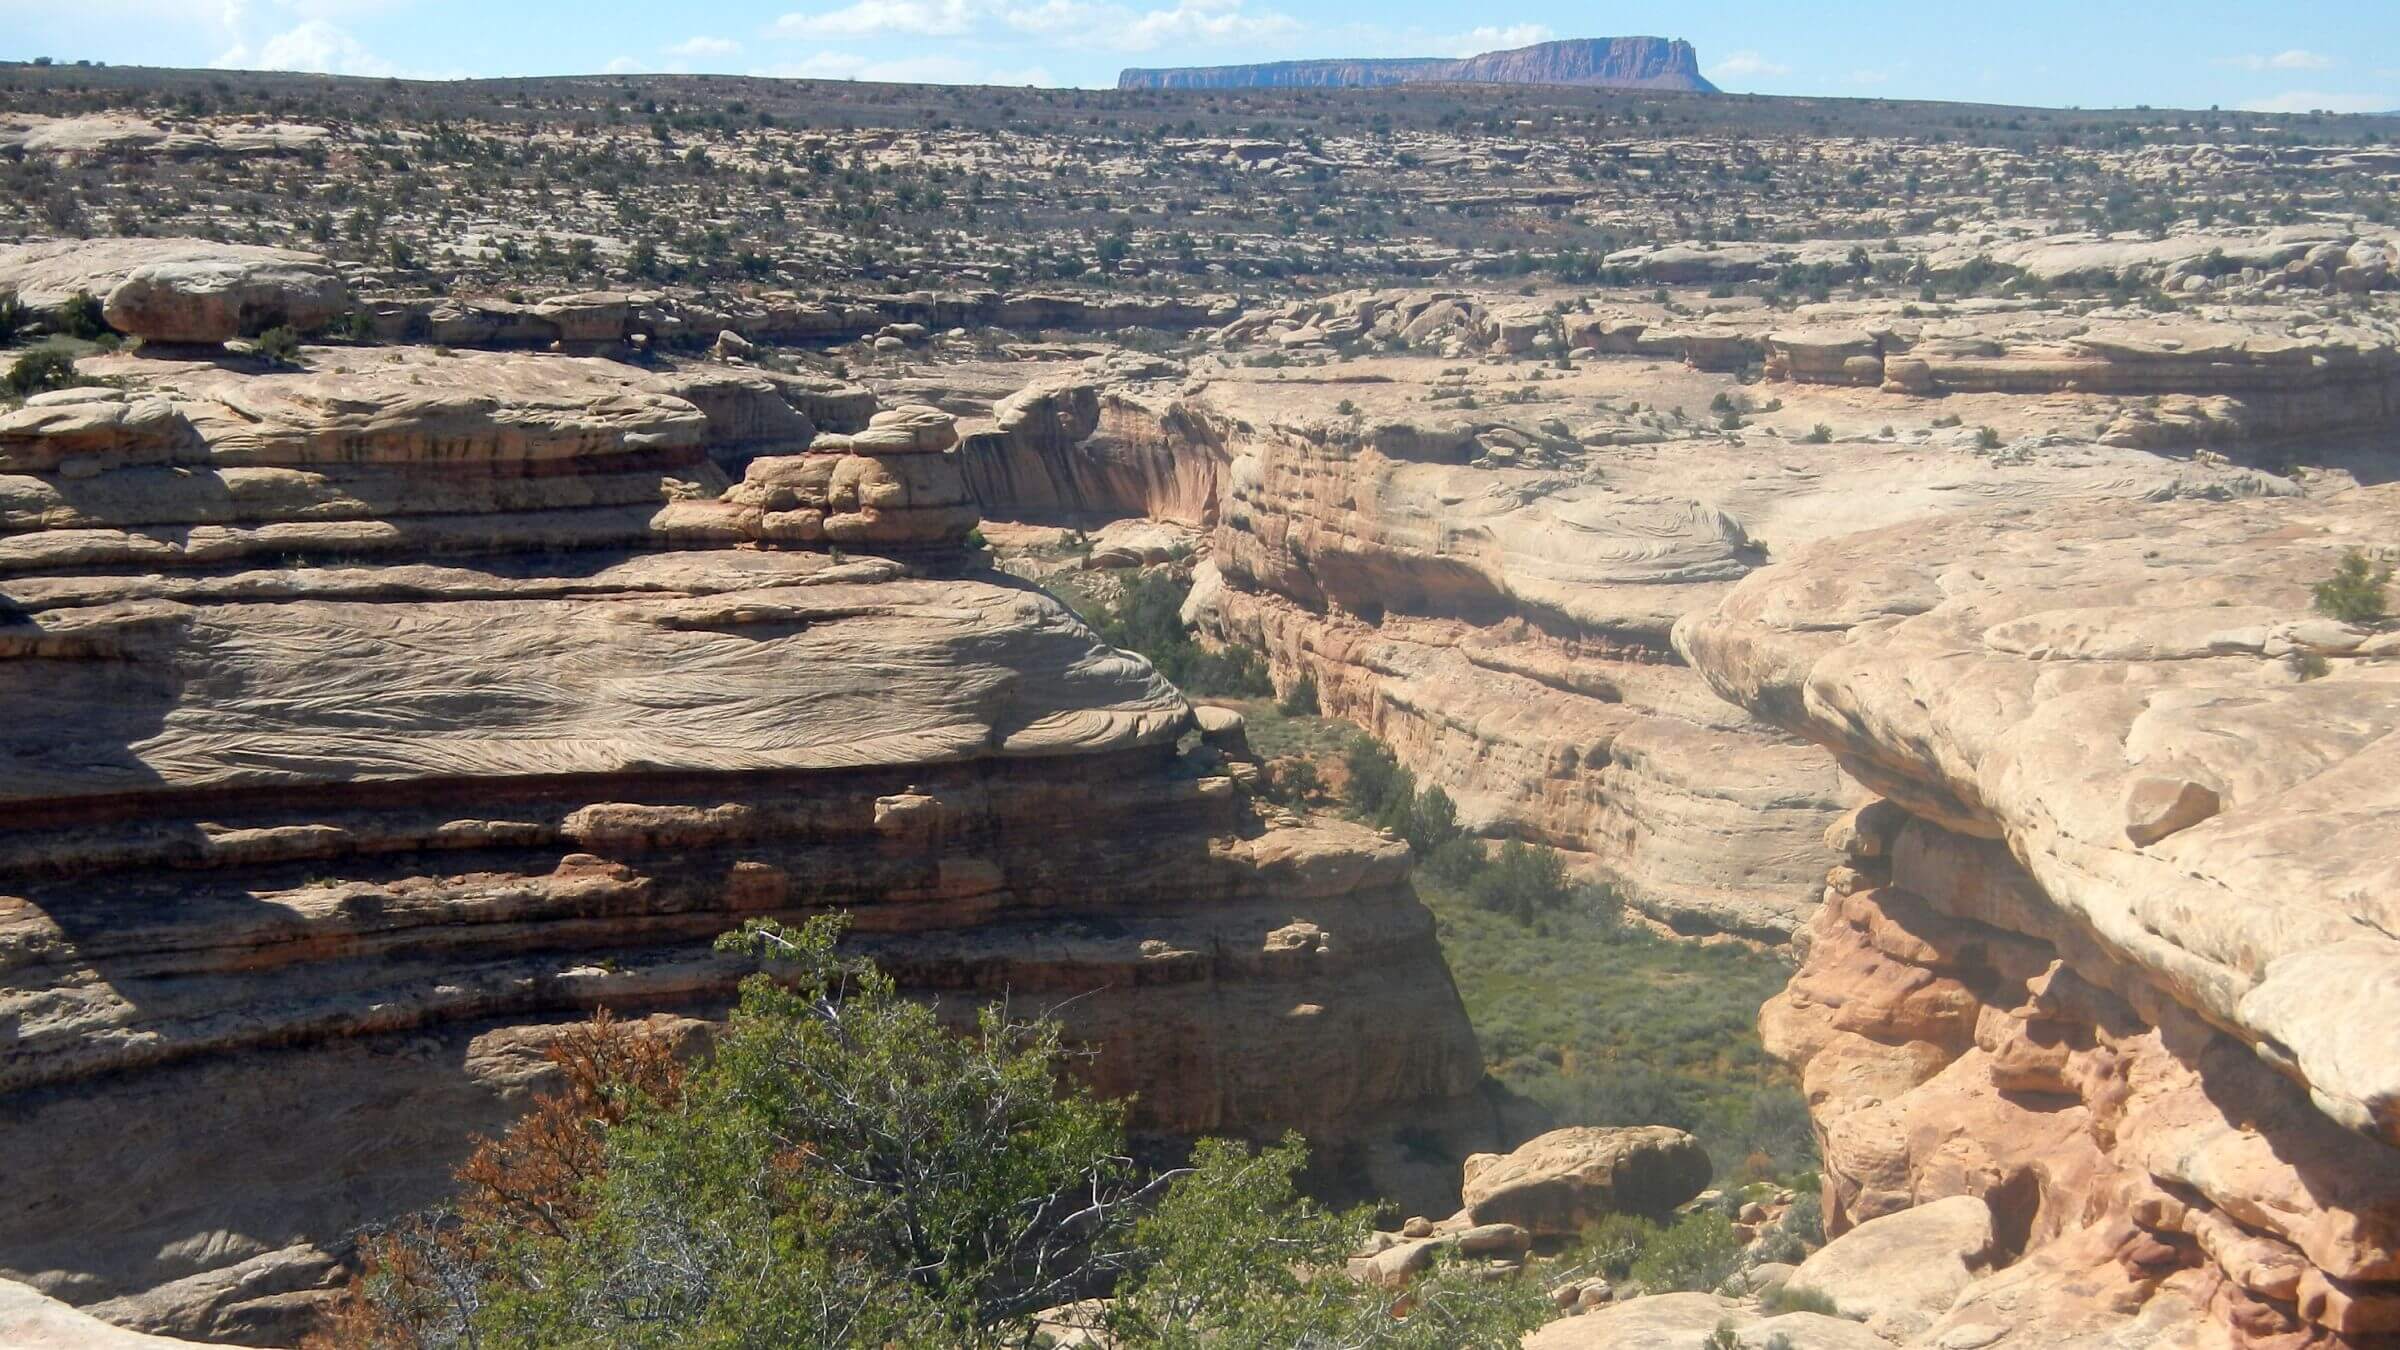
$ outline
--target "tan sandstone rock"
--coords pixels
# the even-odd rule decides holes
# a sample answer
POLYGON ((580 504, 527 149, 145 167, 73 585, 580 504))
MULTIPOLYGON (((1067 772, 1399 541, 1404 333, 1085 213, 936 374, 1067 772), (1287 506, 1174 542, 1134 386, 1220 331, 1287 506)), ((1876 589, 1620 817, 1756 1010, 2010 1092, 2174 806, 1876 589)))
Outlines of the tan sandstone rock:
POLYGON ((1842 1315, 1865 1322, 1870 1329, 1892 1340, 1905 1340, 1924 1331, 1943 1315, 1995 1255, 1991 1210, 1981 1199, 1960 1194, 1880 1217, 1850 1230, 1808 1256, 1788 1278, 1789 1286, 1830 1297, 1842 1315))
POLYGON ((1538 1136, 1506 1155, 1476 1155, 1466 1160, 1463 1193, 1465 1215, 1477 1224, 1512 1223, 1539 1236, 1573 1236, 1594 1220, 1610 1212, 1660 1216, 1699 1193, 1710 1177, 1710 1163, 1696 1141, 1679 1129, 1652 1127, 1569 1127, 1538 1136))
POLYGON ((1834 1231, 1963 1194, 1989 1206, 2001 1269, 1971 1285, 1931 1336, 1981 1345, 2168 1343, 2364 1344, 2400 1323, 2400 1066, 2374 1028, 2400 1023, 2400 940, 2391 857, 2375 844, 2395 814, 2390 731, 2400 715, 2400 672, 2373 642, 2340 638, 2321 678, 2302 678, 2285 658, 2319 581, 2346 548, 2400 528, 2400 491, 2378 487, 2180 512, 2164 507, 1996 514, 1876 531, 1821 545, 1754 577, 1677 628, 1678 647, 1727 695, 1819 741, 1910 818, 1896 833, 1857 831, 1791 986, 1761 1016, 1771 1049, 1800 1064, 1825 1146, 1826 1198, 1834 1231))
POLYGON ((540 1051, 557 1028, 605 1005, 667 1037, 701 1036, 746 969, 712 941, 746 919, 849 910, 856 946, 957 1019, 994 994, 1058 1011, 1096 1089, 1126 1097, 1145 1137, 1308 1131, 1321 1157, 1426 1211, 1448 1212, 1456 1179, 1404 1160, 1403 1123, 1481 1142, 1471 1091, 1481 1064, 1398 843, 1344 821, 1261 818, 1208 756, 1177 751, 1193 712, 1144 659, 1105 648, 1067 608, 959 545, 969 527, 947 413, 880 413, 853 436, 809 436, 791 388, 758 372, 633 367, 545 353, 308 350, 293 372, 122 355, 89 361, 127 386, 42 399, 0 426, 0 1024, 0 1157, 41 1157, 0 1208, 0 1272, 125 1327, 203 1338, 289 1344, 342 1279, 345 1234, 439 1199, 474 1133, 499 1131, 551 1077, 540 1051), (730 493, 717 451, 761 449, 730 493))

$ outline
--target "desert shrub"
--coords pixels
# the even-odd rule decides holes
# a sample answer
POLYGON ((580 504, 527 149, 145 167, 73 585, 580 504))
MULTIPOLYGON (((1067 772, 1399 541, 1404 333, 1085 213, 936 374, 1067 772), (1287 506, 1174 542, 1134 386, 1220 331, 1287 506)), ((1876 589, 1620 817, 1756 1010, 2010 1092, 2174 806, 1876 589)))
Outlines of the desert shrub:
POLYGON ((13 295, 0 296, 0 347, 13 343, 26 323, 27 318, 24 308, 13 295))
POLYGON ((1322 714, 1318 687, 1312 675, 1303 674, 1294 681, 1279 700, 1278 707, 1286 716, 1316 716, 1322 714))
POLYGON ((1181 610, 1190 586, 1163 571, 1137 575, 1127 582, 1117 598, 1090 617, 1101 637, 1112 645, 1147 657, 1163 676, 1186 692, 1206 697, 1264 697, 1274 692, 1261 655, 1250 647, 1232 646, 1214 649, 1201 646, 1182 622, 1181 610))
POLYGON ((59 310, 57 318, 57 330, 68 337, 87 341, 96 339, 105 332, 109 331, 104 318, 101 302, 88 292, 77 290, 59 310))
POLYGON ((1461 837, 1455 804, 1444 790, 1437 786, 1425 790, 1407 801, 1392 823, 1415 857, 1422 859, 1461 837))
POLYGON ((1421 871, 1453 886, 1463 885, 1487 864, 1487 853, 1479 841, 1462 834, 1441 843, 1418 862, 1421 871))
POLYGON ((1989 426, 1978 427, 1976 441, 1979 448, 1988 450, 1998 448, 2002 443, 2002 439, 1997 430, 1989 426))
POLYGON ((19 356, 13 363, 4 379, 5 391, 9 396, 21 399, 42 392, 91 383, 75 373, 73 358, 67 352, 54 348, 39 348, 19 356))
POLYGON ((1033 1344, 1032 1313, 1114 1288, 1102 1328, 1128 1350, 1338 1344, 1402 1349, 1511 1346, 1545 1314, 1535 1281, 1485 1282, 1472 1269, 1439 1270, 1398 1295, 1349 1280, 1340 1266, 1370 1228, 1367 1211, 1327 1212, 1296 1193, 1306 1151, 1296 1136, 1271 1149, 1203 1140, 1186 1169, 1146 1177, 1126 1155, 1122 1108, 1059 1079, 1066 1048, 1055 1021, 1016 1021, 988 1007, 962 1035, 872 966, 836 956, 837 920, 817 919, 798 931, 760 923, 720 944, 762 959, 708 1059, 686 1069, 660 1044, 600 1017, 552 1052, 568 1083, 462 1168, 459 1201, 364 1242, 364 1268, 318 1345, 347 1347, 801 1345, 835 1347, 1001 1347, 1033 1344))
POLYGON ((1633 1214, 1611 1213, 1586 1226, 1580 1236, 1576 1262, 1588 1264, 1614 1282, 1626 1279, 1646 1248, 1660 1233, 1660 1226, 1650 1219, 1633 1214))
POLYGON ((2314 609, 2320 613, 2348 623, 2370 623, 2382 620, 2388 612, 2384 591, 2394 576, 2391 564, 2376 564, 2357 548, 2345 551, 2330 578, 2312 587, 2314 609))
POLYGON ((1826 1241, 1821 1207, 1814 1196, 1803 1190, 1798 1200, 1788 1207, 1777 1223, 1760 1236, 1757 1258, 1760 1262, 1778 1262, 1797 1264, 1826 1241))
POLYGON ((1508 915, 1524 923, 1531 923, 1537 915, 1563 909, 1575 898, 1579 889, 1567 879, 1564 860, 1555 850, 1511 840, 1504 843, 1464 884, 1468 898, 1480 908, 1508 915))
POLYGON ((1650 1293, 1682 1291, 1709 1292, 1724 1283, 1741 1264, 1741 1244, 1729 1220, 1719 1213, 1703 1211, 1685 1215, 1645 1244, 1629 1271, 1630 1277, 1650 1293))
POLYGON ((300 346, 300 336, 290 325, 278 325, 262 331, 254 340, 255 351, 263 359, 277 366, 297 366, 300 346))
POLYGON ((1820 1291, 1797 1286, 1787 1281, 1768 1290, 1762 1300, 1762 1307, 1770 1316, 1796 1312, 1804 1312, 1833 1317, 1841 1315, 1835 1300, 1820 1291))
POLYGON ((1811 429, 1802 439, 1804 443, 1815 444, 1825 444, 1830 442, 1834 436, 1829 424, 1817 423, 1811 429))
POLYGON ((1344 758, 1346 777, 1345 798, 1355 812, 1368 819, 1380 818, 1393 800, 1414 798, 1414 777, 1400 766, 1391 751, 1377 742, 1361 738, 1347 749, 1344 758))
POLYGON ((1296 808, 1314 805, 1323 795, 1322 781, 1314 761, 1304 757, 1292 756, 1272 760, 1261 766, 1260 793, 1271 801, 1296 808))
POLYGON ((1256 1153, 1241 1144, 1209 1139, 1196 1149, 1190 1177, 1174 1186, 1155 1212, 1136 1227, 1132 1242, 1144 1261, 1141 1271, 1120 1285, 1104 1326, 1120 1347, 1165 1350, 1278 1350, 1293 1346, 1391 1347, 1395 1350, 1448 1350, 1452 1347, 1507 1347, 1555 1313, 1533 1280, 1489 1282, 1474 1263, 1440 1266, 1398 1295, 1383 1294, 1332 1272, 1366 1235, 1365 1211, 1342 1216, 1319 1209, 1297 1196, 1293 1180, 1306 1156, 1295 1136, 1279 1148, 1256 1153))

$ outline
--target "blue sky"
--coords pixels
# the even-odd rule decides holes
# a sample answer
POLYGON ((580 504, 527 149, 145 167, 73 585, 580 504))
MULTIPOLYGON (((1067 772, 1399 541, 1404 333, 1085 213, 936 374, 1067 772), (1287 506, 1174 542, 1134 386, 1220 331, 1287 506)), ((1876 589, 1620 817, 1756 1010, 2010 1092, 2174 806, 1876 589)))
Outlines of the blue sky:
POLYGON ((1692 40, 1706 72, 1725 88, 1748 92, 1973 100, 2046 105, 2228 107, 2299 111, 2400 110, 2400 25, 2391 0, 2184 0, 2180 3, 1913 0, 1840 3, 1583 4, 1514 0, 1473 5, 1397 0, 1366 6, 1322 0, 742 0, 712 4, 534 0, 0 0, 0 56, 429 76, 665 71, 1052 85, 1109 85, 1122 65, 1210 64, 1330 56, 1460 54, 1558 37, 1649 33, 1692 40))

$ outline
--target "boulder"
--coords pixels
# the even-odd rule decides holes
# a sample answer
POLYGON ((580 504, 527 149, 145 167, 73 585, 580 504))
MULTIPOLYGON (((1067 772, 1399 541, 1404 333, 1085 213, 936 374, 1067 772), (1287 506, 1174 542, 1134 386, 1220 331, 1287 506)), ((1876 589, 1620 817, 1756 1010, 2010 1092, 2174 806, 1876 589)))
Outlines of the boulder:
POLYGON ((1971 1195, 1956 1195, 1868 1221, 1829 1242, 1788 1276, 1789 1287, 1830 1297, 1842 1315, 1866 1322, 1869 1328, 1895 1341, 1919 1334, 1939 1319, 1990 1260, 1994 1243, 1992 1214, 1985 1202, 1971 1195))
POLYGON ((1891 1344, 1859 1324, 1840 1318, 1802 1311, 1766 1317, 1754 1305, 1706 1293, 1673 1293, 1602 1304, 1582 1315, 1553 1322, 1524 1338, 1523 1350, 1701 1350, 1720 1327, 1730 1328, 1742 1350, 1761 1350, 1777 1343, 1789 1350, 1891 1350, 1891 1344))
POLYGON ((1507 1155, 1476 1154, 1465 1162, 1464 1215, 1476 1224, 1512 1223, 1543 1237, 1573 1236, 1594 1219, 1613 1212, 1661 1216, 1699 1193, 1711 1175, 1710 1161, 1693 1136, 1668 1126, 1641 1127, 1569 1127, 1538 1136, 1507 1155))
POLYGON ((220 343, 282 325, 305 331, 323 326, 343 314, 349 298, 339 275, 322 257, 287 250, 240 245, 211 245, 207 251, 180 250, 133 267, 105 296, 102 313, 111 327, 129 335, 164 343, 220 343))
POLYGON ((0 1345, 15 1350, 197 1350, 197 1342, 141 1333, 109 1324, 16 1281, 0 1278, 0 1345))

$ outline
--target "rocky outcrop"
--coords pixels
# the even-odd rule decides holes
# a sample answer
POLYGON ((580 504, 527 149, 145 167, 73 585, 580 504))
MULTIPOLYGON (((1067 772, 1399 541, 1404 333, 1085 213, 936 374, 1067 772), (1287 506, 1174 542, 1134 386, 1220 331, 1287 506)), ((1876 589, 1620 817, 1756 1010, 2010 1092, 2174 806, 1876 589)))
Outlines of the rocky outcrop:
POLYGON ((746 918, 850 910, 858 946, 958 1016, 993 995, 1060 1012, 1099 1089, 1130 1096, 1144 1138, 1306 1129, 1327 1172, 1433 1205, 1456 1193, 1395 1141, 1397 1126, 1467 1112, 1480 1061, 1397 844, 1351 825, 1256 813, 1222 762, 1239 737, 1181 752, 1191 709, 1143 660, 1109 650, 1050 596, 984 565, 948 416, 904 406, 819 435, 803 405, 815 390, 759 372, 627 367, 561 355, 308 349, 298 371, 121 356, 85 361, 122 387, 60 391, 0 419, 0 1012, 0 1153, 31 1159, 0 1219, 0 1272, 123 1326, 209 1339, 288 1342, 340 1272, 347 1232, 439 1198, 472 1133, 500 1128, 543 1083, 550 1030, 603 1004, 677 1036, 702 1032, 745 969, 710 944, 746 918))
POLYGON ((124 238, 40 243, 0 248, 0 290, 33 311, 55 310, 81 293, 101 301, 106 322, 120 333, 166 343, 215 344, 282 325, 306 331, 327 324, 347 310, 348 294, 339 274, 321 257, 289 250, 191 239, 124 238))
POLYGON ((1882 799, 1828 834, 1840 855, 1794 982, 1761 1016, 1770 1049, 1800 1066, 1824 1147, 1828 1225, 1837 1232, 1953 1196, 1973 1196, 1991 1210, 1995 1263, 1921 1333, 1922 1344, 2371 1346, 2400 1332, 2400 1071, 2381 1030, 2400 1022, 2400 922, 2385 835, 2395 812, 2390 759, 2400 688, 2393 635, 2311 615, 2310 590, 2346 547, 2381 547, 2400 523, 2400 493, 2389 487, 2215 506, 1992 514, 1878 530, 1820 545, 1747 581, 1676 628, 1677 645, 1725 696, 1823 745, 1882 799))
POLYGON ((1984 1268, 2010 1254, 1998 1250, 1990 1207, 1974 1195, 1953 1195, 1869 1220, 1810 1254, 1788 1278, 1788 1286, 1830 1299, 1843 1315, 1857 1319, 1888 1340, 1901 1341, 1920 1334, 1945 1314, 1984 1268))
POLYGON ((1647 36, 1552 41, 1458 59, 1426 58, 1311 60, 1228 67, 1128 69, 1119 74, 1118 89, 1190 89, 1322 87, 1369 87, 1416 83, 1547 84, 1705 92, 1717 91, 1700 73, 1690 43, 1647 36))
POLYGON ((1859 1324, 1829 1315, 1808 1311, 1767 1315, 1751 1304, 1711 1293, 1672 1293, 1630 1300, 1550 1323, 1524 1339, 1525 1350, 1660 1350, 1664 1347, 1707 1347, 1720 1328, 1730 1328, 1741 1350, 1768 1350, 1772 1346, 1795 1350, 1888 1350, 1891 1343, 1859 1324))
POLYGON ((1688 932, 1728 931, 1779 940, 1805 923, 1821 889, 1816 841, 1852 794, 1827 754, 1716 700, 1668 641, 1677 616, 1709 604, 1772 553, 1865 525, 2003 500, 2184 498, 2291 489, 2254 475, 2109 449, 2008 467, 1937 447, 1876 449, 1777 442, 1772 455, 1688 434, 1673 439, 1625 414, 1578 411, 1582 389, 1613 395, 1619 374, 1596 362, 1585 387, 1560 379, 1560 413, 1426 409, 1408 384, 1316 386, 1271 379, 1221 379, 1181 401, 1185 416, 1214 425, 1206 455, 1228 455, 1210 564, 1195 592, 1195 616, 1222 634, 1266 649, 1280 686, 1310 677, 1326 711, 1372 730, 1423 780, 1453 795, 1470 826, 1560 847, 1653 915, 1688 932), (1355 414, 1327 416, 1326 400, 1354 398, 1355 414))
POLYGON ((1080 524, 1137 516, 1204 529, 1216 525, 1221 474, 1228 457, 1214 425, 1171 400, 1072 378, 1032 386, 997 403, 989 426, 967 430, 960 460, 974 499, 1005 512, 1010 519, 1034 523, 1080 524))
POLYGON ((1473 1155, 1463 1165, 1463 1214, 1477 1224, 1512 1224, 1540 1237, 1571 1238, 1606 1214, 1621 1213, 1660 1218, 1700 1193, 1712 1176, 1707 1155, 1689 1134, 1668 1126, 1640 1127, 1569 1127, 1538 1136, 1505 1155, 1473 1155))
POLYGON ((874 336, 899 326, 932 331, 1157 328, 1176 332, 1228 321, 1236 313, 1230 305, 1165 297, 1108 297, 988 291, 883 295, 799 295, 781 292, 752 296, 661 290, 636 290, 559 296, 523 301, 481 296, 370 300, 358 308, 380 340, 466 347, 547 347, 556 342, 606 348, 631 343, 686 349, 708 346, 728 331, 749 342, 784 344, 841 342, 874 336))
POLYGON ((48 1297, 26 1285, 10 1280, 0 1280, 0 1342, 17 1350, 188 1350, 195 1342, 147 1335, 117 1327, 48 1297))

